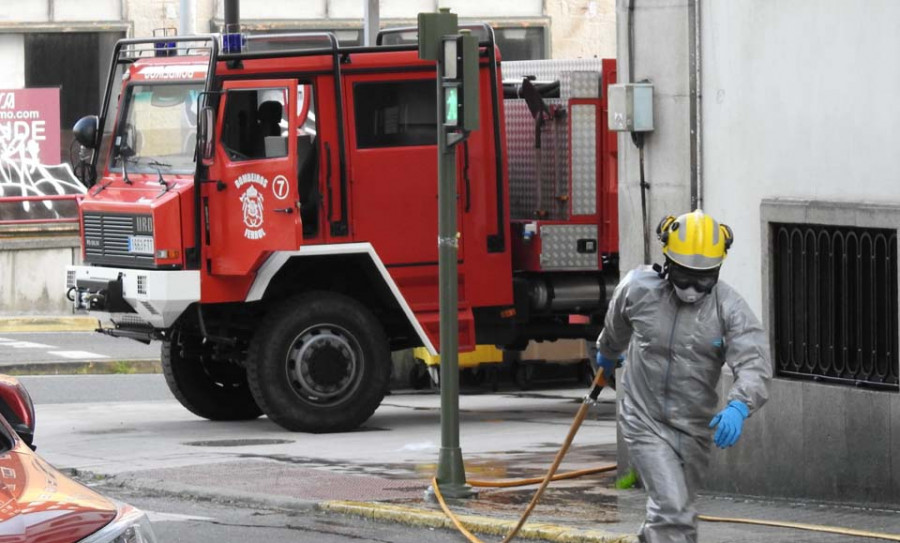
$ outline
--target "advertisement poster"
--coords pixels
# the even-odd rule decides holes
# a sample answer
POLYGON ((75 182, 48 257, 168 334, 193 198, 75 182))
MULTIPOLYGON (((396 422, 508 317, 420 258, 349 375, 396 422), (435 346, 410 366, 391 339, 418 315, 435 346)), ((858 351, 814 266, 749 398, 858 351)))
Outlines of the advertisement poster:
POLYGON ((0 90, 0 149, 4 149, 4 156, 17 150, 35 158, 43 164, 57 164, 60 160, 60 88, 40 88, 38 89, 0 90))
POLYGON ((41 196, 85 193, 85 188, 76 178, 69 164, 61 163, 60 88, 35 88, 31 89, 0 89, 0 205, 0 220, 9 221, 55 219, 64 219, 75 215, 74 201, 40 200, 41 196), (17 197, 31 197, 28 201, 9 200, 17 197))

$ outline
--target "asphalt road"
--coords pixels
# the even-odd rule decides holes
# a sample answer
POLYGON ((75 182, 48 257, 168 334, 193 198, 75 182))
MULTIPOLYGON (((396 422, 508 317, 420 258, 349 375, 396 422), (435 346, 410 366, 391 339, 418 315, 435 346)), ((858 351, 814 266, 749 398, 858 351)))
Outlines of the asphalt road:
POLYGON ((26 387, 36 405, 55 404, 79 404, 99 402, 132 402, 155 401, 175 401, 161 374, 136 374, 132 375, 84 375, 22 376, 18 378, 26 387))
MULTIPOLYGON (((287 432, 264 417, 246 422, 211 422, 192 415, 172 398, 160 374, 130 375, 22 376, 36 404, 38 453, 60 469, 75 468, 103 494, 128 502, 149 512, 160 541, 237 543, 246 541, 387 542, 459 542, 460 535, 448 531, 373 522, 327 513, 280 509, 268 501, 245 496, 261 496, 307 503, 345 499, 404 498, 419 503, 427 484, 420 473, 433 473, 438 456, 440 408, 437 392, 396 392, 387 397, 373 417, 358 431, 320 435, 287 432), (207 488, 214 494, 202 498, 185 488, 207 488), (131 480, 145 483, 123 487, 118 483, 131 480)), ((523 392, 510 388, 500 392, 463 395, 461 399, 462 438, 471 472, 499 478, 530 474, 550 462, 572 419, 583 391, 577 388, 523 392)), ((608 461, 616 443, 611 392, 604 394, 604 403, 588 421, 566 463, 574 469, 608 461)))
POLYGON ((81 361, 87 362, 131 360, 160 360, 160 342, 153 342, 149 345, 125 338, 116 338, 93 332, 36 332, 34 333, 0 333, 0 367, 6 365, 31 363, 36 364, 81 361))
POLYGON ((376 523, 353 517, 333 515, 317 512, 288 512, 242 507, 237 504, 154 496, 144 492, 93 484, 94 489, 105 495, 133 505, 147 512, 159 542, 198 543, 244 543, 249 542, 284 543, 310 542, 321 543, 341 543, 366 541, 380 543, 458 543, 463 540, 459 534, 445 530, 411 527, 398 524, 376 523))

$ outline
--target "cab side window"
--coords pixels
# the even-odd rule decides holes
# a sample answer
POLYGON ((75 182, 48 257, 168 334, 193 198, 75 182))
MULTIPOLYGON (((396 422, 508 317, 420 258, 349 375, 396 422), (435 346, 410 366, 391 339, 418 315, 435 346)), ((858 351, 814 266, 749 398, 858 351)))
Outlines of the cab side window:
POLYGON ((358 149, 409 146, 437 145, 437 123, 436 86, 433 80, 417 80, 363 83, 356 83, 353 89, 354 95, 357 145, 358 149))
POLYGON ((283 88, 263 89, 231 90, 227 92, 224 120, 222 132, 222 144, 230 159, 234 161, 286 157, 288 153, 288 90, 283 88))

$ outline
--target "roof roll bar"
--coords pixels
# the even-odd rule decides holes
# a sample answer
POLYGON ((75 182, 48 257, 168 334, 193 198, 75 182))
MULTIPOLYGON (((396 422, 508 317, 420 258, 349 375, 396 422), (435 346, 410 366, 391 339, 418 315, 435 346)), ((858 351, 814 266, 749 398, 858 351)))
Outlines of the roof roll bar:
MULTIPOLYGON (((132 63, 141 58, 151 58, 143 53, 154 53, 150 56, 156 56, 161 37, 127 39, 119 40, 115 45, 98 123, 97 139, 92 155, 91 165, 95 170, 99 158, 100 140, 102 139, 106 122, 117 70, 120 65, 132 63), (145 49, 138 46, 151 46, 145 49)), ((195 36, 169 36, 164 38, 167 43, 167 51, 183 51, 201 53, 205 51, 209 58, 207 67, 206 90, 210 92, 218 53, 218 37, 213 35, 197 35, 195 36), (191 43, 200 44, 191 46, 181 45, 191 43)))
POLYGON ((247 60, 300 56, 309 56, 327 54, 331 55, 335 94, 335 101, 339 122, 337 123, 338 135, 339 181, 341 189, 340 203, 341 215, 339 220, 330 222, 331 236, 344 236, 349 233, 348 218, 347 176, 344 125, 343 96, 340 65, 343 51, 335 34, 330 32, 312 32, 308 33, 266 34, 245 36, 247 43, 269 41, 301 42, 306 41, 327 41, 328 47, 290 48, 282 50, 251 51, 236 53, 221 54, 218 60, 236 62, 247 60))

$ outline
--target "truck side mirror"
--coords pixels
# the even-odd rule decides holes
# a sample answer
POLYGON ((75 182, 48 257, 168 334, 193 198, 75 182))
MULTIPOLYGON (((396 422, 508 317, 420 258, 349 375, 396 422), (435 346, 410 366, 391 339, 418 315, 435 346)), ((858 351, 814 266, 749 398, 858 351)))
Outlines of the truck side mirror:
POLYGON ((208 106, 202 108, 199 115, 198 124, 197 136, 199 156, 202 162, 206 165, 210 165, 214 155, 214 146, 215 136, 214 125, 215 113, 213 108, 208 106))
POLYGON ((96 148, 97 139, 96 137, 98 132, 99 120, 96 115, 91 115, 83 117, 77 121, 73 128, 73 133, 76 140, 84 147, 92 149, 96 148))

